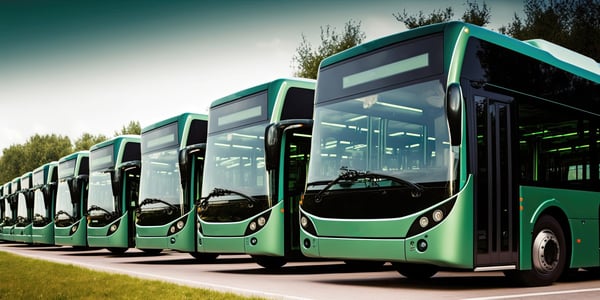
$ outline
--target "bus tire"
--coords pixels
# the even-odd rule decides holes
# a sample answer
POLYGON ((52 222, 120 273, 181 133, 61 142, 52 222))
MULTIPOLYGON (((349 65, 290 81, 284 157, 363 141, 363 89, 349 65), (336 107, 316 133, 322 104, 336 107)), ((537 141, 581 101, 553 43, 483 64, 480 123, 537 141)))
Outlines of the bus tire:
POLYGON ((529 270, 525 270, 506 272, 507 276, 524 286, 542 286, 549 285, 556 281, 561 275, 565 268, 567 260, 567 246, 563 229, 558 221, 553 217, 549 215, 542 215, 536 223, 533 230, 532 253, 531 261, 533 267, 529 270))
POLYGON ((257 255, 253 255, 252 257, 258 265, 259 265, 266 269, 278 269, 284 266, 287 262, 287 261, 284 257, 272 256, 257 255))
POLYGON ((418 280, 422 280, 430 278, 436 274, 440 270, 437 266, 426 264, 418 264, 402 263, 394 262, 392 264, 400 274, 410 279, 418 280))
POLYGON ((215 261, 217 259, 218 255, 219 254, 211 253, 204 253, 194 252, 190 252, 190 255, 195 258, 198 262, 205 263, 211 263, 215 261))
POLYGON ((113 254, 122 254, 126 252, 129 248, 117 247, 110 247, 106 249, 109 251, 113 254))
POLYGON ((139 249, 145 253, 143 254, 150 255, 157 255, 161 253, 163 249, 139 249))

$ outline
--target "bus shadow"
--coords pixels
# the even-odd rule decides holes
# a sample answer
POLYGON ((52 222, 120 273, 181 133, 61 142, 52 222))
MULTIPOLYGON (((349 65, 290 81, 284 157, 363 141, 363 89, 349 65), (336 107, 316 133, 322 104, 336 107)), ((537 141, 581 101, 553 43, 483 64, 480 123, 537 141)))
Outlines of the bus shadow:
MULTIPOLYGON (((332 279, 320 280, 319 282, 343 286, 358 286, 388 288, 396 288, 418 290, 443 290, 452 291, 471 290, 494 289, 502 289, 529 288, 517 284, 506 277, 501 273, 496 272, 490 273, 464 273, 457 272, 449 276, 447 273, 427 279, 421 280, 412 280, 397 274, 398 277, 382 278, 374 278, 332 279)), ((600 280, 600 276, 593 272, 581 271, 569 275, 569 277, 554 284, 593 281, 600 280)))
POLYGON ((394 271, 392 266, 387 264, 382 266, 374 267, 354 266, 343 263, 300 265, 288 265, 275 269, 270 269, 264 268, 255 263, 255 267, 250 269, 220 270, 213 272, 237 274, 260 275, 299 275, 316 274, 349 273, 374 272, 394 271))
POLYGON ((233 258, 217 258, 216 260, 209 262, 203 262, 192 257, 188 258, 177 259, 167 260, 147 260, 132 262, 127 262, 130 263, 148 265, 184 265, 188 264, 205 265, 217 265, 238 264, 253 263, 253 261, 250 257, 246 258, 238 258, 240 257, 233 258))

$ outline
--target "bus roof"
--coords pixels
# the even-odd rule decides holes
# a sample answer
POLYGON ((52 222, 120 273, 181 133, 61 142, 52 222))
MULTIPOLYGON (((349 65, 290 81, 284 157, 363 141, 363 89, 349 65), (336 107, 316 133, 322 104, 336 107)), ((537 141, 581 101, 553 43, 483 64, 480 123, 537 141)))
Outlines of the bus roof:
MULTIPOLYGON (((306 88, 314 89, 316 81, 311 79, 299 78, 281 78, 268 82, 245 89, 229 95, 218 99, 212 102, 210 108, 212 108, 247 96, 261 91, 268 90, 272 90, 276 91, 285 86, 295 87, 306 88)), ((268 98, 269 106, 269 111, 271 111, 275 99, 277 95, 269 93, 268 98)))
POLYGON ((81 151, 75 152, 65 156, 61 157, 58 162, 60 163, 62 162, 71 160, 76 159, 80 156, 87 157, 85 156, 89 156, 89 151, 87 150, 83 150, 81 151))
POLYGON ((27 172, 21 176, 21 190, 26 190, 32 187, 32 176, 33 172, 29 171, 31 172, 27 172))
POLYGON ((58 162, 59 161, 52 161, 36 168, 33 172, 34 175, 32 181, 32 186, 35 187, 40 186, 46 184, 50 181, 51 176, 50 172, 57 172, 58 162), (36 178, 35 174, 39 172, 43 172, 43 182, 36 182, 36 178))
POLYGON ((115 137, 114 137, 105 141, 98 143, 90 147, 90 151, 92 151, 113 144, 117 144, 124 141, 135 142, 141 143, 141 139, 140 135, 120 135, 115 137))
MULTIPOLYGON (((185 120, 189 118, 194 119, 198 119, 207 121, 209 117, 205 114, 203 114, 186 112, 179 115, 174 116, 144 127, 141 132, 144 133, 163 126, 174 122, 177 121, 185 120)), ((179 123, 183 123, 185 122, 181 122, 179 123)))
POLYGON ((478 38, 504 47, 531 57, 595 82, 600 82, 600 65, 591 58, 588 57, 547 41, 538 39, 527 41, 521 41, 476 25, 456 21, 435 24, 417 28, 380 38, 354 47, 326 58, 320 63, 320 69, 339 62, 398 42, 399 42, 438 32, 452 32, 457 33, 462 32, 478 38))

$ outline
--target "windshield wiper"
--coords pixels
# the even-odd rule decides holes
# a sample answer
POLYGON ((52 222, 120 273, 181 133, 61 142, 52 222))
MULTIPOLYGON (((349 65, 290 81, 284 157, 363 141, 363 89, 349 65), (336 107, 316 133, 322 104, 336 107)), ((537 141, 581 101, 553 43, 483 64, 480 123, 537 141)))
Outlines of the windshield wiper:
POLYGON ((74 221, 75 221, 75 218, 67 212, 63 210, 59 210, 55 215, 55 219, 56 219, 62 214, 66 215, 69 219, 69 220, 74 221))
POLYGON ((199 205, 203 208, 205 209, 208 205, 208 199, 213 197, 217 197, 234 194, 242 197, 248 201, 248 208, 252 208, 256 202, 256 200, 251 196, 235 191, 226 189, 218 188, 214 188, 212 192, 207 196, 199 199, 199 205))
POLYGON ((139 214, 141 212, 141 208, 144 206, 151 204, 157 204, 157 203, 166 205, 171 213, 178 210, 179 208, 176 206, 170 203, 160 199, 154 198, 147 198, 142 201, 137 209, 139 214))
POLYGON ((421 197, 423 189, 420 185, 401 178, 385 174, 377 173, 366 171, 359 171, 345 167, 339 169, 343 172, 335 179, 327 184, 323 189, 318 192, 314 199, 315 203, 319 203, 323 200, 322 198, 323 194, 333 186, 341 181, 345 181, 354 182, 359 179, 385 179, 408 186, 412 189, 411 196, 414 198, 421 197))
POLYGON ((105 217, 107 220, 111 218, 115 215, 116 215, 116 212, 111 212, 99 206, 93 205, 87 210, 88 215, 93 211, 100 211, 104 213, 105 217))

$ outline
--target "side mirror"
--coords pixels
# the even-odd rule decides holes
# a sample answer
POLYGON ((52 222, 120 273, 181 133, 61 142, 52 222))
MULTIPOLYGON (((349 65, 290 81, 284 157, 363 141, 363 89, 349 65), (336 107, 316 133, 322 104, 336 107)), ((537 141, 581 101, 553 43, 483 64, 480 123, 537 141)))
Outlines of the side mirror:
POLYGON ((123 181, 123 177, 129 170, 136 169, 141 169, 141 161, 136 160, 134 161, 129 161, 121 164, 117 166, 116 170, 109 171, 111 175, 111 184, 113 196, 118 197, 122 190, 123 181))
POLYGON ((275 123, 270 124, 266 127, 265 134, 265 166, 267 171, 273 170, 279 168, 279 159, 281 148, 282 140, 287 131, 302 128, 312 128, 313 120, 311 119, 288 119, 290 120, 285 120, 275 123))
POLYGON ((457 83, 453 83, 448 86, 446 96, 446 109, 450 133, 450 141, 452 146, 458 146, 461 144, 462 130, 462 120, 461 116, 462 112, 462 91, 460 85, 457 83))
POLYGON ((187 181, 191 167, 191 163, 194 161, 189 158, 195 155, 202 155, 203 151, 205 151, 206 145, 205 143, 200 143, 198 144, 190 145, 184 148, 179 151, 178 159, 179 165, 180 181, 183 189, 186 187, 187 181))

